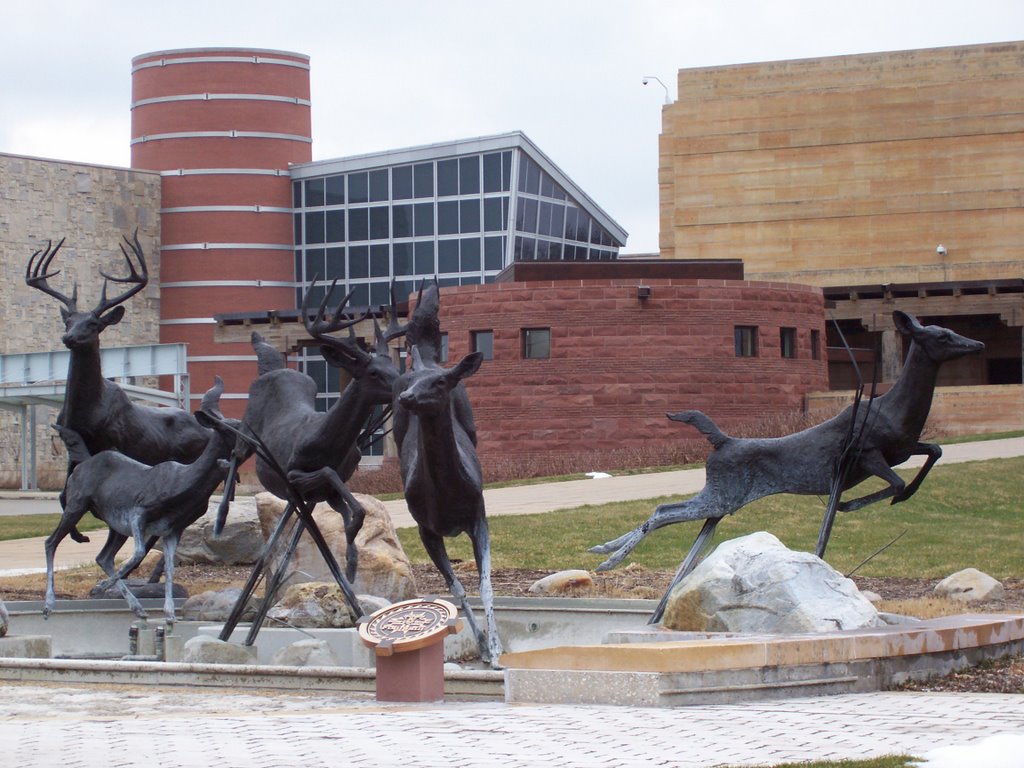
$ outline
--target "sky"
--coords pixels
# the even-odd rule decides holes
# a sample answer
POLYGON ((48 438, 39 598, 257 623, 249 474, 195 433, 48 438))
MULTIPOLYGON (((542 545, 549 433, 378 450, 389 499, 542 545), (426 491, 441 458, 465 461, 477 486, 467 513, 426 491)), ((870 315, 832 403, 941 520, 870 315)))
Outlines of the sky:
POLYGON ((654 80, 643 86, 644 76, 657 77, 675 100, 678 69, 763 61, 1024 40, 1024 0, 771 0, 518 0, 514 3, 462 0, 306 0, 285 2, 218 0, 165 2, 113 0, 7 0, 0 37, 0 152, 123 167, 129 166, 131 58, 142 53, 178 48, 233 46, 295 51, 311 56, 313 159, 318 160, 521 130, 630 234, 623 253, 654 253, 658 245, 658 137, 666 91, 654 80))

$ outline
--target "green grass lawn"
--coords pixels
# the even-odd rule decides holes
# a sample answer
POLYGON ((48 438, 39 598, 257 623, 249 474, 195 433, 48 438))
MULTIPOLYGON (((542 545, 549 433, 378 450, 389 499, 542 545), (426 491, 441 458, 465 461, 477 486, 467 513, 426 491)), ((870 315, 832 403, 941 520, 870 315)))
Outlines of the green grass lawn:
MULTIPOLYGON (((6 516, 0 517, 0 541, 43 536, 47 536, 53 532, 62 516, 58 513, 52 514, 22 515, 6 516)), ((78 524, 79 530, 83 532, 106 529, 106 524, 88 514, 78 524)), ((54 505, 59 510, 59 505, 55 500, 54 505)))
MULTIPOLYGON (((902 539, 858 571, 863 576, 940 578, 965 567, 975 567, 997 578, 1024 576, 1024 457, 936 467, 913 498, 896 506, 883 502, 852 513, 838 514, 825 558, 838 570, 847 572, 906 529, 902 539)), ((557 570, 569 568, 594 569, 604 558, 587 552, 588 547, 611 539, 642 523, 664 498, 581 507, 548 514, 490 518, 493 566, 557 570)), ((782 495, 759 500, 722 521, 716 532, 716 542, 761 530, 771 531, 793 550, 813 551, 824 509, 825 498, 782 495)), ((665 527, 649 535, 624 563, 634 562, 653 569, 675 569, 699 532, 700 521, 665 527)), ((404 549, 414 562, 428 562, 415 529, 403 529, 398 532, 404 549)), ((452 558, 472 560, 472 550, 467 536, 447 541, 452 558)), ((876 487, 865 483, 855 492, 858 496, 876 487)), ((909 479, 914 472, 901 473, 909 479)))

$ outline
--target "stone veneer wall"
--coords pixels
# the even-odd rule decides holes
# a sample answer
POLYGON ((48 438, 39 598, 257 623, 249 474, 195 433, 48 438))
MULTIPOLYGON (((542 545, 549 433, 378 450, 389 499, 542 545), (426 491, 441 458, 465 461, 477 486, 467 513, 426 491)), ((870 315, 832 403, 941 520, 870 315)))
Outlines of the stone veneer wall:
POLYGON ((480 456, 484 464, 505 459, 591 454, 597 469, 601 457, 641 450, 644 456, 671 455, 669 448, 683 438, 701 438, 696 431, 665 419, 666 411, 702 409, 724 427, 769 416, 803 413, 805 393, 827 389, 823 297, 818 288, 790 284, 716 280, 663 280, 645 281, 653 294, 642 302, 637 296, 637 280, 604 280, 510 283, 442 289, 441 324, 449 339, 449 366, 469 352, 471 331, 494 330, 494 355, 467 383, 478 428, 480 456), (520 341, 522 328, 551 328, 551 358, 523 360, 520 341), (734 347, 735 325, 759 326, 759 355, 755 358, 737 358, 734 347), (779 328, 797 328, 797 358, 781 358, 779 328), (811 359, 811 330, 820 332, 820 359, 811 359))
MULTIPOLYGON (((151 276, 148 288, 128 301, 124 321, 105 330, 101 342, 108 347, 159 342, 159 301, 160 177, 157 173, 0 154, 0 263, 5 279, 0 281, 0 354, 63 350, 60 339, 63 333, 59 302, 26 285, 23 278, 30 255, 51 239, 67 238, 51 267, 61 272, 49 281, 51 286, 69 295, 77 281, 80 307, 94 307, 100 298, 103 282, 99 269, 118 276, 126 270, 118 245, 122 233, 130 236, 137 226, 151 276)), ((53 486, 55 476, 62 481, 63 468, 62 447, 49 426, 56 418, 57 410, 39 407, 38 411, 37 456, 41 486, 53 486)), ((20 413, 0 410, 0 487, 20 487, 20 413)))

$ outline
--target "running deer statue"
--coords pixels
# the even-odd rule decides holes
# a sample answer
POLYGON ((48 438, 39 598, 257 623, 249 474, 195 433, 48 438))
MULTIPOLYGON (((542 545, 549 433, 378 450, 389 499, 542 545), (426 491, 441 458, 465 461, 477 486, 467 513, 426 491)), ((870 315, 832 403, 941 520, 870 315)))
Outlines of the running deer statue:
POLYGON ((483 661, 498 669, 502 648, 495 619, 490 574, 490 545, 483 495, 482 473, 476 450, 475 428, 463 380, 477 372, 483 359, 480 352, 471 353, 450 369, 439 365, 440 335, 437 323, 438 291, 436 284, 422 292, 408 327, 407 341, 411 346, 412 369, 403 374, 394 387, 394 435, 398 448, 406 501, 424 546, 462 610, 477 641, 483 661), (471 538, 479 579, 479 590, 488 632, 485 639, 468 602, 465 589, 455 574, 443 539, 465 533, 471 538))
MULTIPOLYGON (((128 266, 128 275, 116 278, 102 272, 104 286, 99 303, 92 310, 80 310, 77 305, 78 289, 76 284, 70 297, 50 286, 49 280, 60 273, 50 268, 64 241, 34 252, 26 269, 26 284, 60 301, 65 330, 62 342, 71 351, 64 403, 56 424, 77 433, 89 455, 112 449, 145 464, 153 465, 170 460, 188 463, 195 460, 203 451, 212 434, 191 415, 182 409, 150 407, 133 403, 118 385, 104 377, 101 370, 100 335, 107 328, 120 322, 125 314, 124 302, 145 288, 148 282, 148 271, 143 251, 136 232, 130 241, 126 236, 120 247, 128 266), (106 295, 109 282, 130 286, 124 292, 110 298, 106 295)), ((76 541, 88 541, 87 537, 74 530, 69 532, 76 541)), ((75 460, 69 456, 68 477, 75 466, 75 460)))
POLYGON ((238 421, 224 418, 219 409, 219 398, 223 391, 223 383, 218 376, 214 385, 205 395, 195 419, 211 429, 211 437, 201 453, 190 465, 168 460, 149 467, 115 450, 105 450, 93 455, 78 433, 62 425, 56 425, 75 463, 65 488, 64 511, 56 529, 46 540, 47 587, 43 614, 48 615, 55 606, 54 579, 54 554, 60 542, 88 511, 108 525, 108 539, 95 559, 109 578, 106 585, 116 585, 136 615, 144 619, 147 613, 123 579, 140 564, 156 538, 162 539, 164 546, 163 573, 165 580, 164 614, 168 623, 176 620, 173 593, 174 556, 181 533, 206 512, 210 496, 226 476, 229 456, 234 448, 238 421), (134 553, 120 568, 115 568, 114 557, 129 538, 134 539, 134 553))
MULTIPOLYGON (((760 498, 781 493, 834 496, 838 511, 853 511, 890 497, 892 505, 911 498, 941 454, 940 446, 919 441, 929 413, 939 368, 944 362, 982 351, 985 345, 938 326, 922 326, 913 316, 896 310, 893 315, 898 330, 913 339, 899 378, 887 392, 858 408, 851 406, 824 423, 785 437, 756 439, 738 438, 725 434, 705 415, 697 410, 666 414, 669 419, 695 426, 714 446, 706 464, 706 486, 692 499, 659 505, 647 521, 624 535, 589 550, 598 554, 612 554, 596 570, 601 571, 615 567, 651 532, 669 524, 694 520, 706 521, 650 622, 660 621, 670 592, 693 568, 721 519, 760 498), (838 496, 870 477, 878 477, 887 483, 885 488, 841 503, 838 496), (917 454, 928 458, 908 485, 892 468, 917 454)), ((823 556, 828 533, 824 524, 818 545, 818 556, 823 556)))

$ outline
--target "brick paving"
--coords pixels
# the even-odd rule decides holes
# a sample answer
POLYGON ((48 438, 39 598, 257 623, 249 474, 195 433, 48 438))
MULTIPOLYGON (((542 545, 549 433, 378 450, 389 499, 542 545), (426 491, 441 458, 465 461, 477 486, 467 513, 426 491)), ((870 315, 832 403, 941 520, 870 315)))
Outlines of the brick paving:
POLYGON ((114 768, 142 765, 158 768, 233 766, 277 768, 321 766, 495 766, 672 766, 676 768, 771 765, 781 762, 869 757, 897 753, 921 756, 938 747, 972 744, 996 734, 1024 734, 1024 698, 1014 695, 877 693, 674 709, 447 702, 433 705, 387 705, 352 696, 195 690, 24 684, 4 684, 0 705, 0 748, 6 765, 34 768, 114 768))

